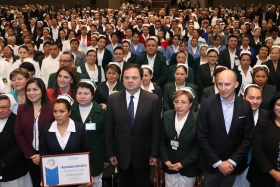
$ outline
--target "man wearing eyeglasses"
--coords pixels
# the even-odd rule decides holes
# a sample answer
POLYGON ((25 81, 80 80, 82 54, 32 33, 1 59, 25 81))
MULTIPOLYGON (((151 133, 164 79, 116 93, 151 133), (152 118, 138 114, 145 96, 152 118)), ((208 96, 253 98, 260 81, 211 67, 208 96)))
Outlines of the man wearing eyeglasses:
POLYGON ((0 186, 14 186, 16 183, 18 187, 32 186, 32 184, 27 169, 24 156, 18 145, 14 135, 14 128, 16 116, 11 110, 10 107, 11 104, 8 96, 4 95, 0 95, 0 135, 1 133, 0 140, 0 177, 1 181, 0 182, 0 186))
MULTIPOLYGON (((59 67, 58 70, 60 67, 67 66, 72 67, 76 66, 74 64, 74 55, 71 53, 66 51, 64 52, 60 55, 59 63, 59 67)), ((56 84, 57 72, 50 74, 48 81, 48 85, 47 88, 53 88, 55 85, 56 84)), ((87 77, 83 74, 78 72, 74 72, 78 74, 76 76, 78 80, 78 82, 82 79, 87 79, 87 77)))

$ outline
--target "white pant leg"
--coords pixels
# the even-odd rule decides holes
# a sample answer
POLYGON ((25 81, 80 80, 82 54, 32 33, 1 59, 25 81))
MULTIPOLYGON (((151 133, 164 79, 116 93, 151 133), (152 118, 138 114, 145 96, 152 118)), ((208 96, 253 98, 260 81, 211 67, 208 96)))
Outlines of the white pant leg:
POLYGON ((242 174, 237 176, 234 184, 233 187, 250 187, 250 184, 246 178, 248 171, 249 167, 247 167, 247 168, 242 174))
POLYGON ((196 177, 188 177, 180 175, 180 177, 179 181, 180 187, 193 187, 195 183, 196 177))
POLYGON ((96 176, 94 176, 94 182, 93 187, 102 187, 102 172, 100 175, 96 176))
POLYGON ((165 173, 165 187, 180 187, 179 184, 179 175, 177 174, 169 174, 165 173))
POLYGON ((29 172, 27 174, 15 180, 6 182, 0 182, 0 187, 33 187, 33 186, 29 172))

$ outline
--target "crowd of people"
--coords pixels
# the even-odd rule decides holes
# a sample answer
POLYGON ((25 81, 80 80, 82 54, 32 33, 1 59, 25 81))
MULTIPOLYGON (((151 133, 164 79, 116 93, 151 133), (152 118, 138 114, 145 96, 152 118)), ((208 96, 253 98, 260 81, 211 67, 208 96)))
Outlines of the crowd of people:
POLYGON ((117 173, 119 187, 149 187, 151 182, 151 166, 161 164, 161 168, 164 173, 162 179, 166 187, 192 187, 199 181, 197 176, 202 176, 203 187, 274 187, 280 186, 280 34, 280 8, 272 4, 241 6, 237 4, 227 8, 220 4, 217 8, 200 8, 198 3, 194 7, 179 5, 183 9, 171 8, 165 3, 163 8, 157 11, 152 9, 150 2, 137 0, 131 4, 125 0, 119 9, 115 10, 109 8, 93 10, 89 7, 83 8, 77 1, 76 8, 57 7, 45 5, 0 5, 0 93, 0 187, 38 187, 43 185, 41 176, 40 163, 41 156, 82 152, 90 152, 91 180, 86 186, 100 187, 106 183, 104 176, 110 167, 109 177, 117 173))

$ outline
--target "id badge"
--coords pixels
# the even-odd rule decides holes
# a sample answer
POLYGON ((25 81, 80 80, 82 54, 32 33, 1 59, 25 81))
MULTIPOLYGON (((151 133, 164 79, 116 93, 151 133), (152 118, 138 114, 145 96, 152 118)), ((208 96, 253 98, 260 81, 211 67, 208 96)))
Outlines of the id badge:
POLYGON ((177 150, 177 149, 179 146, 179 142, 175 140, 171 140, 170 142, 170 146, 171 145, 173 150, 177 150))
POLYGON ((8 85, 8 82, 6 78, 3 78, 2 80, 5 85, 8 85))
POLYGON ((96 123, 86 123, 85 126, 86 130, 96 130, 96 123))

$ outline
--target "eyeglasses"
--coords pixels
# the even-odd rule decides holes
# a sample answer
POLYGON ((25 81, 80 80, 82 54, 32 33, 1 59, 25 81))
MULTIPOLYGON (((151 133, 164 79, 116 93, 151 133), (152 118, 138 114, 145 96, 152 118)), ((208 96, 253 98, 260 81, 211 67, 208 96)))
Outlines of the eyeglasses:
POLYGON ((179 102, 181 101, 173 101, 173 104, 178 106, 180 104, 182 106, 187 106, 185 105, 189 104, 189 102, 183 101, 179 102))
POLYGON ((0 110, 6 110, 10 108, 10 106, 0 106, 0 110))
POLYGON ((68 63, 72 61, 73 60, 59 60, 60 63, 68 63))

